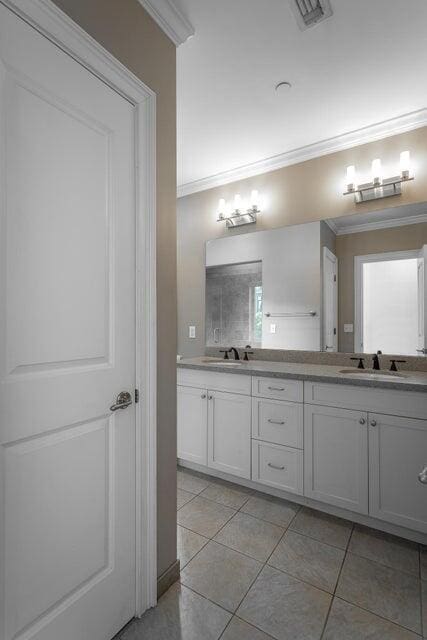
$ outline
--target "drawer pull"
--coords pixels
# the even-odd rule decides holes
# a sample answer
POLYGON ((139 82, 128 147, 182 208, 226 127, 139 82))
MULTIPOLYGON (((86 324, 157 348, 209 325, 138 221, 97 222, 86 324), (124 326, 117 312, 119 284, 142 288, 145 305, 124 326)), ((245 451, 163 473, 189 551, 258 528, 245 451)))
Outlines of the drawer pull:
POLYGON ((285 421, 281 421, 272 419, 268 419, 268 421, 270 424, 281 425, 285 425, 285 421))
POLYGON ((427 465, 423 470, 418 476, 419 482, 427 485, 427 465))
POLYGON ((273 387, 269 386, 268 389, 268 390, 273 391, 285 391, 285 388, 273 387))
POLYGON ((277 470, 286 470, 286 466, 279 466, 269 462, 268 465, 271 468, 277 470))

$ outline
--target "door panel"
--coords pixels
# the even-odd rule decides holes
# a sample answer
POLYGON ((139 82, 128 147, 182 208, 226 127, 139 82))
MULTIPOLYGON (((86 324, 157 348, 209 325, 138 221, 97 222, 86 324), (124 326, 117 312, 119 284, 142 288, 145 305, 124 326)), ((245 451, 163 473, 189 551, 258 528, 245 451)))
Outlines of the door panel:
POLYGON ((251 475, 251 397, 234 394, 208 391, 208 465, 212 468, 244 478, 250 479, 251 475))
POLYGON ((178 446, 178 458, 202 465, 207 465, 207 391, 190 387, 178 386, 177 391, 177 424, 178 446))
POLYGON ((358 411, 306 405, 304 416, 304 494, 308 497, 361 513, 368 514, 368 449, 367 414, 358 411))
POLYGON ((135 386, 135 288, 134 109, 132 105, 34 29, 0 4, 0 297, 3 310, 0 317, 0 550, 4 544, 4 563, 0 555, 0 640, 105 640, 113 636, 135 613, 135 407, 111 415, 109 408, 121 390, 132 392, 135 386))
POLYGON ((370 515, 415 530, 427 533, 427 485, 420 482, 419 475, 427 466, 427 420, 419 420, 374 414, 369 414, 370 489, 370 515))
POLYGON ((337 258, 327 247, 323 247, 323 260, 322 264, 323 274, 323 342, 322 349, 326 351, 336 352, 338 349, 338 300, 337 285, 338 271, 338 262, 337 258))

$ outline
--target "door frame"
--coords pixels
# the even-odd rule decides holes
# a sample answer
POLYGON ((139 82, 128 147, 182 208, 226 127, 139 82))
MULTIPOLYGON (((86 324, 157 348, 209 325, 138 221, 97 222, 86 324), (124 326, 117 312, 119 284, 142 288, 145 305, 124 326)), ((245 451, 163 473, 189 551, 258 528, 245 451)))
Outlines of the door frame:
POLYGON ((419 250, 403 250, 405 251, 386 252, 374 254, 362 255, 358 255, 354 257, 354 353, 362 353, 363 348, 363 264, 375 262, 410 259, 416 259, 419 254, 419 250))
POLYGON ((335 328, 336 332, 334 336, 334 352, 338 352, 338 263, 338 257, 327 247, 323 245, 322 262, 322 324, 321 351, 329 351, 326 349, 325 332, 325 291, 326 287, 325 268, 326 259, 328 259, 335 264, 335 274, 334 291, 333 295, 334 299, 334 321, 336 326, 335 328))
POLYGON ((156 487, 157 368, 156 290, 156 94, 50 0, 0 0, 2 4, 28 23, 132 104, 135 109, 135 195, 136 243, 136 385, 140 393, 140 402, 136 404, 136 560, 136 605, 135 616, 140 616, 149 608, 157 604, 157 510, 156 487))

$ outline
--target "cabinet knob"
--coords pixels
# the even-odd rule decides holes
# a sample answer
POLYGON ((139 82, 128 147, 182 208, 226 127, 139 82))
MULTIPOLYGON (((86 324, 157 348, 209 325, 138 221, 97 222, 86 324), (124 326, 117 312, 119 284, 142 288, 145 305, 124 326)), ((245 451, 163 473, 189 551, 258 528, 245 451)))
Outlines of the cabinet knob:
POLYGON ((427 485, 427 465, 421 472, 418 476, 419 482, 427 485))
POLYGON ((212 400, 213 398, 212 394, 211 396, 210 394, 208 397, 209 400, 212 400))
POLYGON ((366 423, 366 419, 364 418, 360 418, 359 422, 361 425, 365 425, 366 423))
POLYGON ((370 424, 372 427, 376 427, 377 425, 377 421, 375 420, 371 420, 370 424))
POLYGON ((202 394, 201 397, 201 399, 206 399, 207 395, 206 394, 202 394))

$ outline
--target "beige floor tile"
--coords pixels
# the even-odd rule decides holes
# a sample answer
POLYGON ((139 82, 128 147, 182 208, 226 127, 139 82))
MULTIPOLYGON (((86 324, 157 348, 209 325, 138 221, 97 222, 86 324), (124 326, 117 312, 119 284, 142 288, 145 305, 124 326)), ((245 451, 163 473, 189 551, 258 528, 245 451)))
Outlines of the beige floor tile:
POLYGON ((253 516, 264 520, 282 527, 288 527, 301 507, 297 505, 287 501, 258 494, 251 497, 240 510, 253 516))
POLYGON ((251 625, 234 616, 220 640, 271 640, 271 636, 268 636, 251 625))
POLYGON ((248 493, 241 491, 235 487, 224 484, 212 483, 201 493, 201 497, 215 501, 229 507, 236 509, 240 509, 247 501, 249 497, 248 493))
POLYGON ((418 544, 366 527, 356 525, 353 531, 348 550, 353 553, 393 568, 419 576, 419 549, 418 544))
POLYGON ((351 522, 317 511, 304 507, 297 515, 291 524, 290 529, 316 539, 330 545, 345 549, 349 540, 353 526, 351 522))
POLYGON ((396 570, 349 553, 346 557, 335 594, 343 599, 361 607, 419 634, 421 633, 421 619, 420 580, 414 576, 396 570))
POLYGON ((332 596, 273 568, 266 566, 262 571, 237 611, 237 615, 241 618, 279 640, 320 640, 332 596))
POLYGON ((120 640, 218 640, 232 615, 213 603, 176 582, 160 600, 157 607, 148 611, 142 618, 131 624, 121 636, 120 640))
POLYGON ((197 496, 190 502, 185 505, 178 511, 177 518, 178 524, 208 538, 212 538, 237 511, 225 506, 197 496))
POLYGON ((178 510, 183 506, 186 504, 195 497, 195 494, 188 492, 178 488, 177 491, 177 510, 178 510))
POLYGON ((291 531, 287 531, 267 563, 300 579, 307 582, 314 586, 333 593, 343 561, 345 551, 291 531))
POLYGON ((178 525, 177 530, 177 553, 180 561, 181 571, 189 561, 208 543, 209 539, 182 527, 178 525))
POLYGON ((231 612, 235 611, 262 568, 262 564, 251 558, 211 541, 207 545, 187 566, 181 573, 181 583, 231 612))
POLYGON ((420 636, 415 634, 362 609, 336 598, 333 602, 331 610, 322 640, 420 640, 420 636))
POLYGON ((215 540, 235 550, 246 554, 262 562, 266 562, 283 533, 284 529, 272 524, 263 521, 243 513, 238 512, 219 533, 215 536, 215 540))
POLYGON ((196 475, 189 471, 180 469, 177 473, 177 484, 178 488, 183 490, 194 494, 198 494, 208 487, 210 483, 207 479, 200 475, 196 475))

